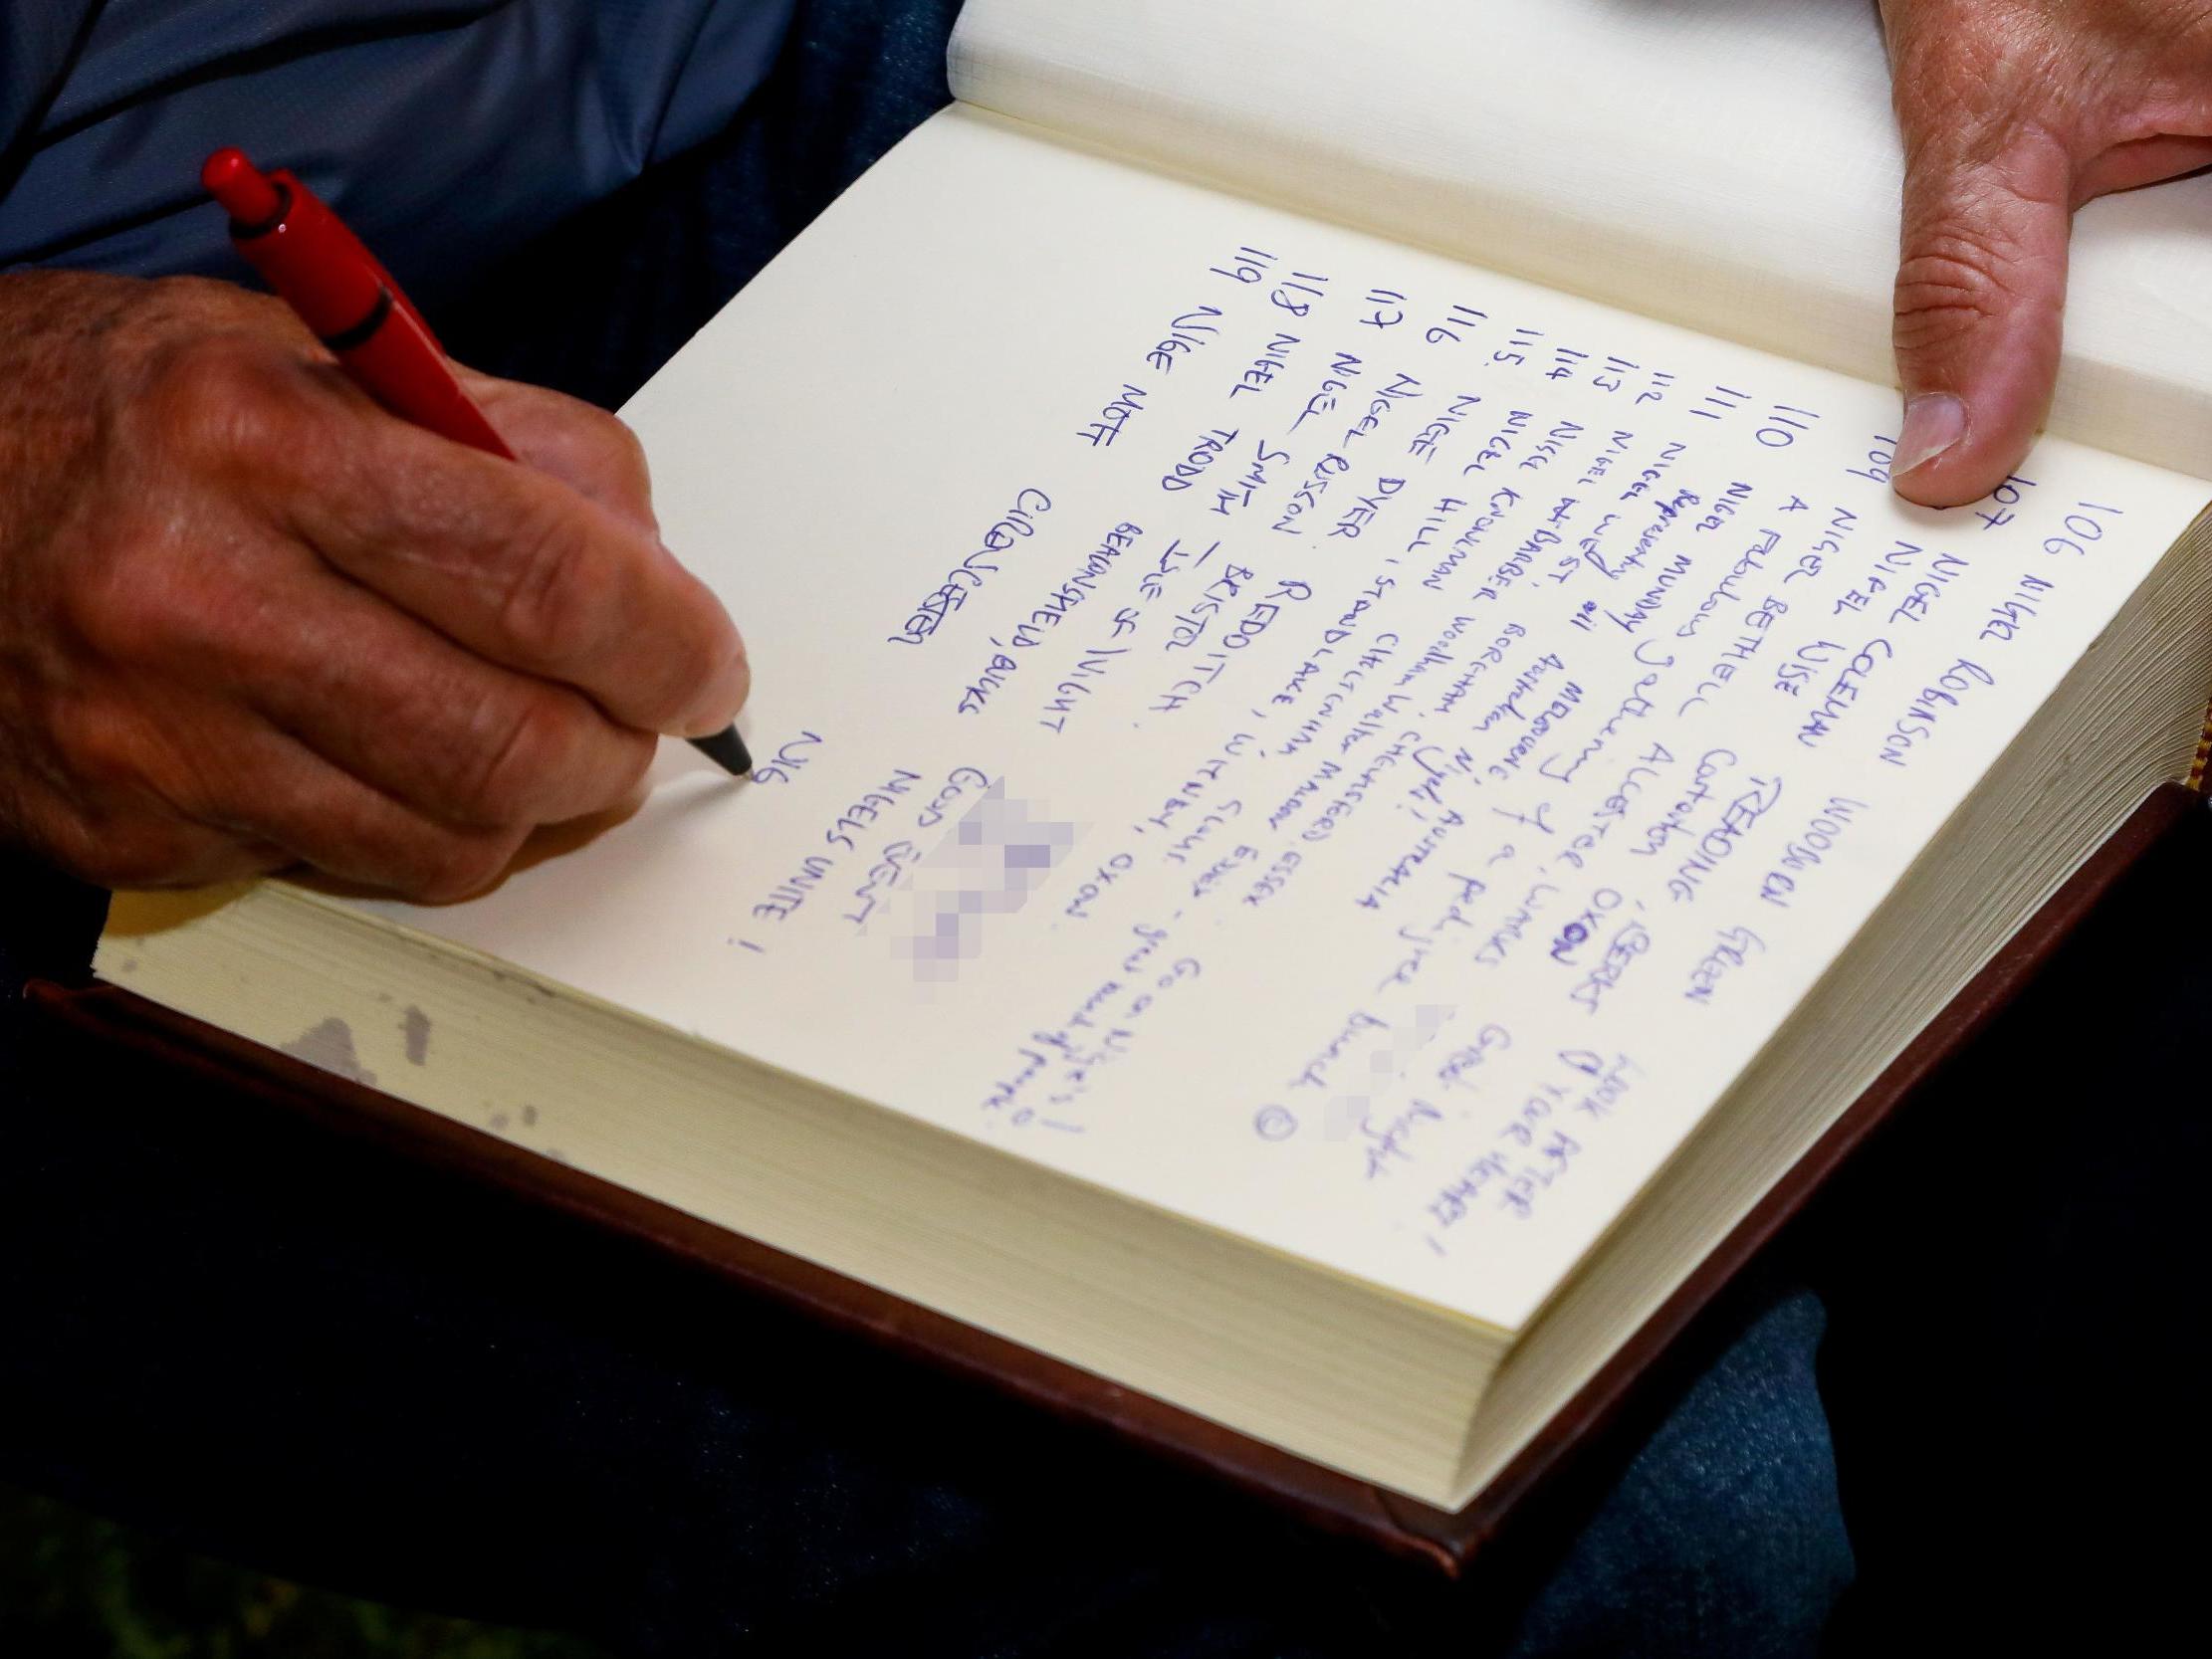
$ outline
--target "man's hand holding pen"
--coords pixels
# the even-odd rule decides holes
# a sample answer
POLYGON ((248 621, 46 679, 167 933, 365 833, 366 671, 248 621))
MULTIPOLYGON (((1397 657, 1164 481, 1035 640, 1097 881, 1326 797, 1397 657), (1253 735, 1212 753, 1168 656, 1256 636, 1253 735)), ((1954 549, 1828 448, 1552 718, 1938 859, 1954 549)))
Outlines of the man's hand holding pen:
POLYGON ((525 464, 499 461, 396 420, 355 389, 284 305, 222 284, 26 272, 0 283, 0 819, 7 835, 76 874, 111 885, 182 885, 303 864, 420 899, 456 898, 495 880, 533 829, 616 807, 634 792, 662 732, 698 737, 725 729, 749 689, 743 644, 719 602, 660 543, 640 449, 616 419, 553 392, 471 375, 465 385, 525 464))

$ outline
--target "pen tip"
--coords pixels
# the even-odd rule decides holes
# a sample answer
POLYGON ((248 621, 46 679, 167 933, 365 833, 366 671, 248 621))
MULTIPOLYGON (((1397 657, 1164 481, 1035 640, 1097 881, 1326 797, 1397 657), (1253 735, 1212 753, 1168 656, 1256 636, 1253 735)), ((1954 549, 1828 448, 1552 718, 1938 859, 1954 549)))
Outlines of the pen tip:
POLYGON ((754 765, 749 751, 734 725, 721 732, 710 736, 687 739, 693 746, 735 777, 745 777, 751 773, 754 765))

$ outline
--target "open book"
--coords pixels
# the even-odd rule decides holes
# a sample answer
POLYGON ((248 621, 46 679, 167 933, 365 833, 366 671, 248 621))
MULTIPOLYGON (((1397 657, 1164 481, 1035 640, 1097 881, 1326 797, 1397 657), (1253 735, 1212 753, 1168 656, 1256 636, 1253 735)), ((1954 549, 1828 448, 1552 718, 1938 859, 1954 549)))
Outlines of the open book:
POLYGON ((758 692, 742 724, 762 766, 739 786, 674 744, 629 821, 443 910, 346 899, 291 884, 118 902, 97 967, 107 981, 1328 1468, 1447 1510, 1477 1495, 2153 787, 2188 771, 2212 672, 2212 554, 2194 525, 2211 487, 2156 465, 2212 453, 2212 383, 2178 322, 2180 221, 2202 184, 2090 210, 2057 431, 1991 501, 1942 514, 1900 507, 1885 479, 1897 408, 1885 361, 1896 162, 1880 42, 1866 5, 1645 6, 1626 0, 971 0, 954 53, 962 99, 887 158, 680 354, 625 411, 649 447, 667 540, 722 593, 752 642, 758 692))

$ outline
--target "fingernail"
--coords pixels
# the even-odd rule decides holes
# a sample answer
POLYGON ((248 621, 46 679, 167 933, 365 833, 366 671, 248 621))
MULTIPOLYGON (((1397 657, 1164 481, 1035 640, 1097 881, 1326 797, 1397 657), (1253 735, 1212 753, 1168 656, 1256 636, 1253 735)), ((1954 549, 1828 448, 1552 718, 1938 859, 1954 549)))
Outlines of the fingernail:
POLYGON ((728 728, 748 698, 750 690, 750 666, 740 642, 707 692, 694 706, 694 712, 679 727, 679 734, 689 739, 715 735, 728 728))
POLYGON ((718 690, 717 695, 701 702, 694 713, 678 723, 675 734, 690 739, 714 735, 730 727, 742 706, 742 698, 718 690))
POLYGON ((1967 434, 1968 420, 1967 411, 1959 397, 1946 393, 1920 395, 1908 401, 1892 467, 1892 477, 1907 474, 1950 449, 1967 434))

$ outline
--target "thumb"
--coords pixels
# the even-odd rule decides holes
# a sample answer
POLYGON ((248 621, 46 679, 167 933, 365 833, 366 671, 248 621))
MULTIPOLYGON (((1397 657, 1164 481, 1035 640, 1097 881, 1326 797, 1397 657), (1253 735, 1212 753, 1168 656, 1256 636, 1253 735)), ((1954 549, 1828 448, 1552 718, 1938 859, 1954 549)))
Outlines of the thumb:
POLYGON ((2040 130, 2016 127, 1983 143, 1961 142, 1954 134, 1919 143, 1908 130, 1901 259, 1895 291, 1894 346, 1906 405, 1891 472, 1897 494, 1922 505, 1944 507, 1977 501, 2001 485, 2023 459, 2047 411, 2059 364, 2073 182, 2072 160, 2059 140, 2040 130))

